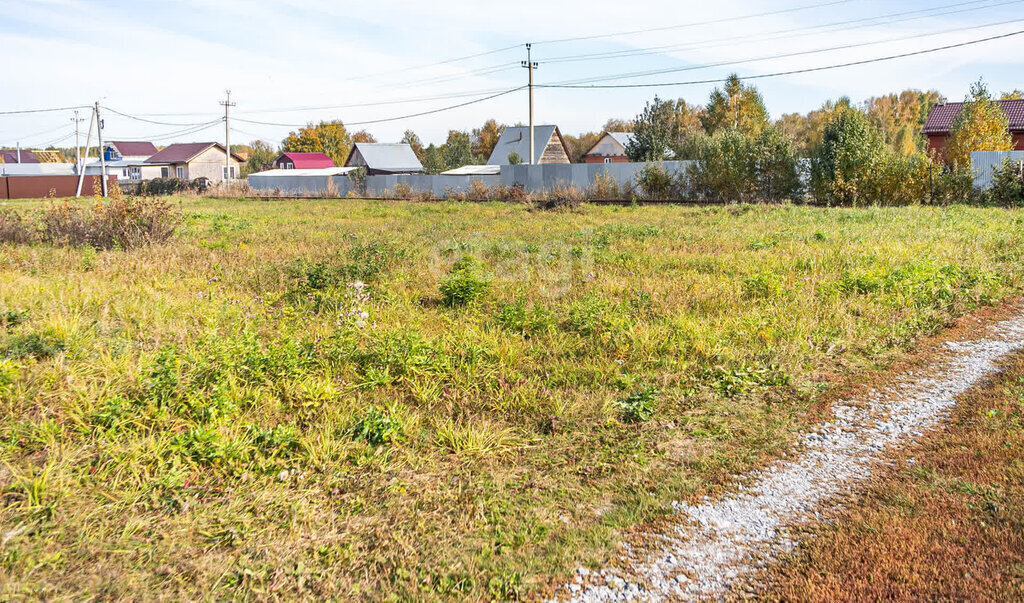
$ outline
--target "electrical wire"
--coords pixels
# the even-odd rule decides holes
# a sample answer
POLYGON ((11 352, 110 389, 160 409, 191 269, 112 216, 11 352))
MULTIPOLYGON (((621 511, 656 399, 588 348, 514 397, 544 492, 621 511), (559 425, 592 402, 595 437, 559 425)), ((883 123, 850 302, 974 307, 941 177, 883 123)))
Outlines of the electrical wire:
POLYGON ((703 49, 734 45, 740 42, 762 42, 780 39, 791 40, 796 37, 804 37, 826 33, 833 33, 883 25, 890 25, 911 21, 999 7, 1011 4, 1018 4, 1023 0, 1011 0, 998 3, 941 12, 931 12, 992 1, 990 0, 974 0, 937 7, 892 13, 857 19, 832 22, 814 26, 785 29, 764 33, 701 40, 694 42, 604 52, 557 56, 543 59, 545 64, 624 58, 666 53, 671 51, 703 49), (837 27, 850 24, 852 27, 837 27), (900 19, 893 19, 893 17, 905 17, 900 19))
POLYGON ((181 127, 203 125, 199 122, 191 123, 179 123, 156 121, 122 112, 108 106, 102 106, 103 109, 112 113, 130 119, 151 124, 171 126, 177 126, 181 127))
MULTIPOLYGON (((1024 29, 999 35, 932 48, 875 58, 830 65, 753 75, 740 78, 742 80, 762 79, 821 71, 870 64, 932 53, 1008 38, 1019 35, 1024 34, 1024 29)), ((579 85, 541 84, 534 86, 541 88, 570 89, 609 89, 642 88, 693 85, 724 82, 723 78, 675 82, 646 83, 626 84, 583 84, 579 85)), ((610 80, 619 79, 611 76, 610 80)))
POLYGON ((89 105, 80 105, 78 106, 74 106, 53 108, 18 110, 14 110, 0 111, 0 115, 30 114, 37 113, 68 111, 72 111, 76 109, 84 109, 93 108, 89 105))
MULTIPOLYGON (((514 92, 526 89, 528 86, 520 86, 515 88, 505 90, 491 95, 465 102, 436 109, 394 117, 360 121, 346 122, 346 126, 369 125, 397 121, 439 113, 479 103, 510 94, 514 92)), ((304 127, 309 124, 304 124, 269 122, 239 118, 235 117, 234 120, 246 123, 261 125, 283 127, 304 127)))
POLYGON ((153 136, 130 138, 118 138, 119 141, 130 142, 135 142, 161 140, 194 134, 208 129, 224 122, 224 118, 220 118, 182 130, 164 133, 153 136))
POLYGON ((868 42, 854 43, 830 47, 785 53, 767 56, 680 67, 621 74, 611 77, 604 76, 559 82, 557 84, 576 84, 623 79, 628 79, 673 73, 700 70, 717 67, 738 65, 771 60, 831 52, 890 43, 987 28, 1022 22, 1024 19, 1015 19, 988 24, 958 28, 938 32, 934 32, 868 42))
POLYGON ((682 24, 601 34, 570 37, 533 42, 533 46, 539 45, 552 44, 610 38, 697 27, 708 25, 732 22, 798 12, 849 3, 856 0, 834 0, 829 2, 806 5, 785 9, 781 9, 757 13, 682 24))

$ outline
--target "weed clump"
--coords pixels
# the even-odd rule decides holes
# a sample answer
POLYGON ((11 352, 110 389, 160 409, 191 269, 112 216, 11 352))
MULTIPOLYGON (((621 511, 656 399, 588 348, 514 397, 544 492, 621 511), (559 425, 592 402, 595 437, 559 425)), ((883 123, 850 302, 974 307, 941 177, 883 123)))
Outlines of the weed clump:
POLYGON ((623 420, 630 423, 644 422, 650 420, 654 415, 656 408, 657 390, 650 388, 646 388, 630 393, 627 397, 616 400, 615 406, 623 420))
POLYGON ((9 330, 14 328, 27 321, 29 314, 28 310, 14 310, 8 309, 0 313, 0 329, 9 330))
POLYGON ((491 282, 482 272, 478 261, 471 256, 466 255, 452 266, 448 276, 440 286, 440 291, 444 305, 451 307, 461 307, 476 303, 482 300, 490 290, 491 282))
POLYGON ((3 347, 3 355, 9 358, 26 358, 45 359, 54 356, 67 349, 66 343, 55 334, 49 331, 44 331, 10 337, 3 347))
POLYGON ((398 442, 405 436, 401 421, 391 412, 375 407, 371 407, 357 418, 348 431, 352 438, 358 441, 363 441, 373 446, 391 445, 398 442))

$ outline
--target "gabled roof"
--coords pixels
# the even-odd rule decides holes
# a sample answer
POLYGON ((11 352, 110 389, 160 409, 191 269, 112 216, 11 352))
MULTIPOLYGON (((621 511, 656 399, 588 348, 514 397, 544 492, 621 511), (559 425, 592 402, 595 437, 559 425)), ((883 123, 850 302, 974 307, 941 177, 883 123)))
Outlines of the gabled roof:
POLYGON ((410 145, 403 143, 355 143, 349 154, 345 163, 346 168, 362 165, 355 160, 358 154, 362 161, 369 170, 375 170, 391 172, 421 172, 423 167, 410 145))
POLYGON ((324 153, 320 152, 285 152, 278 156, 274 161, 275 165, 283 156, 293 163, 295 169, 316 169, 336 167, 334 161, 324 153))
MULTIPOLYGON (((954 121, 962 109, 963 102, 936 104, 931 110, 922 130, 926 134, 947 134, 951 129, 954 121)), ((1008 119, 1010 131, 1024 131, 1024 100, 1003 100, 997 101, 1001 106, 1008 119)))
POLYGON ((629 142, 633 138, 633 134, 628 132, 606 132, 582 155, 585 156, 590 155, 606 138, 610 138, 621 147, 621 152, 624 156, 626 147, 629 142))
MULTIPOLYGON (((223 152, 224 147, 218 143, 212 142, 201 142, 199 143, 175 143, 158 152, 147 159, 145 163, 187 163, 199 155, 212 147, 216 147, 223 152)), ((232 153, 233 157, 240 162, 244 160, 236 154, 232 153)))
MULTIPOLYGON (((0 151, 0 160, 4 163, 19 163, 19 154, 17 149, 4 149, 0 151)), ((20 151, 20 163, 40 163, 34 152, 24 149, 20 151)))
POLYGON ((150 157, 158 152, 156 146, 151 142, 136 142, 112 141, 107 144, 116 149, 119 154, 124 157, 150 157))
MULTIPOLYGON (((529 126, 516 126, 505 128, 488 161, 488 165, 509 165, 508 156, 514 152, 521 158, 523 163, 528 163, 530 159, 529 140, 529 126)), ((534 125, 534 159, 539 162, 552 137, 557 134, 560 142, 564 148, 564 143, 556 125, 534 125)), ((565 148, 567 158, 571 156, 567 148, 565 148)))

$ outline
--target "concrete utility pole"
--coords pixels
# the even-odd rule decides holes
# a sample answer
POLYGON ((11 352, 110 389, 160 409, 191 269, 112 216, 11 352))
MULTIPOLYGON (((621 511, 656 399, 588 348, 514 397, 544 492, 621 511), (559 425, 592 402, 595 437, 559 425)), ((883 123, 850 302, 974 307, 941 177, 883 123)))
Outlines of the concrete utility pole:
POLYGON ((107 173, 105 161, 105 155, 102 136, 103 122, 100 116, 100 110, 98 100, 94 106, 95 118, 97 126, 98 145, 101 167, 101 183, 102 195, 104 198, 108 196, 107 183, 107 173))
MULTIPOLYGON (((93 122, 95 118, 95 113, 90 111, 90 123, 87 132, 87 136, 85 148, 85 158, 88 158, 91 137, 93 126, 93 122)), ((83 163, 78 175, 79 175, 76 192, 76 197, 80 197, 84 179, 85 171, 85 165, 83 163)))
POLYGON ((534 131, 534 97, 533 72, 538 67, 538 63, 532 61, 531 54, 531 43, 526 43, 527 55, 527 60, 522 62, 522 67, 528 69, 529 75, 529 145, 530 149, 529 156, 529 161, 530 165, 535 164, 534 131))
POLYGON ((224 178, 225 182, 229 182, 231 179, 231 161, 230 138, 230 128, 229 113, 230 107, 236 104, 230 101, 231 91, 226 89, 226 100, 219 103, 225 107, 225 144, 226 154, 224 178))
POLYGON ((75 126, 76 168, 76 172, 82 169, 81 151, 79 133, 79 125, 85 118, 79 118, 79 111, 74 109, 74 117, 70 119, 73 121, 75 126))

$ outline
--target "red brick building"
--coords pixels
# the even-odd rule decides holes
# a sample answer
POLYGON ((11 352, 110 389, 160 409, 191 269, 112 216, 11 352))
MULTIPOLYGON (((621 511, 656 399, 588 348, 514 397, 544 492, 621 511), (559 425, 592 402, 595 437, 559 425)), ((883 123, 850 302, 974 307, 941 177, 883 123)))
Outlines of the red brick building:
MULTIPOLYGON (((929 151, 934 150, 940 157, 944 156, 944 150, 954 121, 961 111, 963 102, 937 104, 933 107, 922 130, 928 140, 929 151)), ((1014 150, 1024 150, 1024 100, 1005 100, 998 101, 1007 117, 1009 122, 1009 130, 1014 143, 1014 150)))

